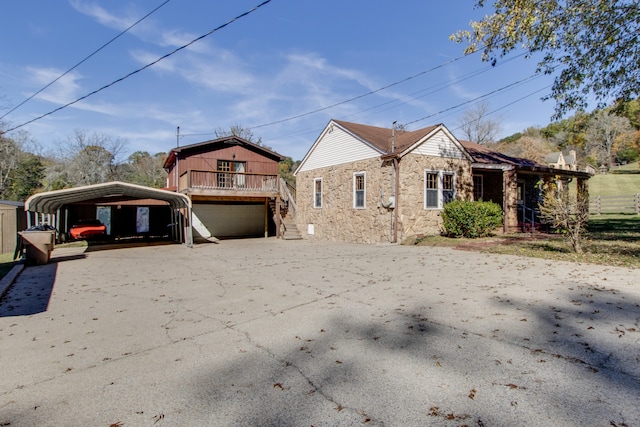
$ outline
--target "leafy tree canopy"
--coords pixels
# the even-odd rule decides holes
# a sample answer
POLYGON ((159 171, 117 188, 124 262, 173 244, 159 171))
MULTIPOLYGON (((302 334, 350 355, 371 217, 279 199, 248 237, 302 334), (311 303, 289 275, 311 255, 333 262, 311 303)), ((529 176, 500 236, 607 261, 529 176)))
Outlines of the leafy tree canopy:
MULTIPOLYGON (((471 21, 471 30, 461 30, 451 36, 452 40, 467 44, 466 53, 481 51, 485 61, 495 61, 520 47, 530 54, 541 53, 543 58, 538 64, 537 71, 549 74, 558 72, 550 93, 544 99, 554 99, 556 103, 554 119, 558 119, 571 111, 586 109, 589 98, 596 98, 599 109, 615 100, 630 100, 640 94, 640 45, 638 38, 640 31, 640 3, 636 0, 494 0, 493 5, 495 12, 478 21, 471 21)), ((476 0, 477 7, 484 7, 487 0, 476 0)))

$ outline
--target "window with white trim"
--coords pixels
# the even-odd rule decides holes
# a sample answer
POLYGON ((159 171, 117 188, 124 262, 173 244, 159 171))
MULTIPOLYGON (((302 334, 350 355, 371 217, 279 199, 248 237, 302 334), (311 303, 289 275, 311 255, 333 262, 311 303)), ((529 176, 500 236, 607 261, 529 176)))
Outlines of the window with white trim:
POLYGON ((354 175, 353 189, 354 187, 353 204, 354 208, 359 209, 364 209, 365 207, 366 193, 365 172, 355 172, 354 175))
POLYGON ((424 205, 425 209, 442 209, 445 204, 455 199, 456 193, 456 177, 455 172, 426 170, 425 173, 425 192, 424 205))
POLYGON ((314 208, 321 208, 322 206, 322 178, 315 178, 314 181, 314 208))
POLYGON ((439 208, 438 196, 439 180, 439 176, 438 172, 427 171, 425 175, 426 188, 425 189, 425 209, 435 209, 439 208))

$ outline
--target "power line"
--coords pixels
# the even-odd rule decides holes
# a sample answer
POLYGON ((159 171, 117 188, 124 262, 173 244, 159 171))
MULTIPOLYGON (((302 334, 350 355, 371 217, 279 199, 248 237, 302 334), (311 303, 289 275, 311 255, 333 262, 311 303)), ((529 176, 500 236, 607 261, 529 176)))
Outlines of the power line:
POLYGON ((540 77, 540 74, 533 74, 525 78, 494 90, 489 92, 470 100, 466 101, 445 109, 433 114, 428 115, 412 121, 403 124, 406 126, 413 124, 427 119, 446 112, 477 101, 508 89, 514 87, 534 78, 540 77))
POLYGON ((51 111, 7 130, 3 133, 7 133, 39 120, 77 103, 110 87, 136 74, 141 72, 163 60, 201 40, 214 33, 228 26, 238 20, 254 12, 260 8, 271 2, 271 0, 266 0, 249 10, 233 18, 221 25, 183 45, 166 54, 152 62, 116 80, 73 101, 59 107, 51 111))
POLYGON ((346 117, 356 116, 364 112, 388 105, 391 106, 379 111, 386 111, 398 105, 402 105, 433 94, 457 84, 470 79, 525 55, 525 53, 523 53, 510 58, 495 65, 490 65, 481 69, 470 72, 451 82, 447 83, 441 83, 415 92, 396 100, 391 100, 363 110, 351 114, 346 117), (419 94, 421 96, 413 96, 419 94))
MULTIPOLYGON (((446 62, 430 69, 422 71, 412 76, 397 81, 375 90, 337 103, 295 116, 248 128, 251 130, 261 127, 265 127, 306 116, 329 109, 335 106, 342 105, 347 103, 381 91, 412 79, 466 57, 462 56, 446 62)), ((463 106, 494 95, 505 90, 518 86, 532 79, 542 76, 536 73, 525 78, 494 90, 475 98, 442 110, 438 112, 404 124, 412 124, 459 108, 463 106)), ((497 66, 490 66, 479 70, 473 71, 450 83, 437 85, 415 92, 400 99, 406 99, 413 100, 430 95, 460 82, 464 81, 488 71, 497 66), (419 93, 423 93, 418 97, 411 96, 419 93)), ((267 141, 279 140, 293 136, 296 136, 314 132, 303 130, 285 137, 273 138, 267 141)), ((212 131, 205 133, 194 133, 181 135, 182 137, 207 136, 214 134, 212 131)), ((352 114, 356 115, 366 111, 395 102, 396 101, 389 101, 352 114)), ((524 52, 501 63, 509 62, 525 55, 524 52)), ((536 93, 548 87, 544 88, 524 97, 523 99, 536 93)), ((505 106, 493 111, 494 112, 507 107, 505 106)), ((401 104, 409 102, 404 100, 401 104)))
POLYGON ((0 116, 0 120, 4 118, 45 90, 69 73, 85 62, 106 47, 119 38, 135 26, 172 0, 166 0, 161 4, 131 25, 107 42, 69 69, 39 90, 8 111, 4 115, 0 116))
MULTIPOLYGON (((365 97, 379 92, 400 84, 409 81, 425 74, 429 73, 465 58, 468 55, 464 55, 455 58, 431 68, 420 72, 416 74, 402 79, 377 89, 339 102, 334 104, 311 111, 286 118, 271 122, 255 126, 249 128, 251 130, 269 126, 297 119, 336 107, 365 97)), ((474 53, 470 54, 471 55, 476 54, 474 53)))

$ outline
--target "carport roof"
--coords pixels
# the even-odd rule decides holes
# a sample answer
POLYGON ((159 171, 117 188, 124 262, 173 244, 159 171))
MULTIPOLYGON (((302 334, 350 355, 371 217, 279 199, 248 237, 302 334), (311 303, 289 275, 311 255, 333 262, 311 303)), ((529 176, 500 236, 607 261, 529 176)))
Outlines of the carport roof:
POLYGON ((191 204, 190 199, 185 195, 170 191, 158 189, 127 183, 115 181, 111 182, 40 193, 33 195, 27 199, 24 207, 26 211, 45 213, 55 213, 60 208, 65 205, 80 202, 106 198, 112 202, 120 200, 143 199, 152 199, 166 201, 173 209, 186 208, 190 208, 191 204))

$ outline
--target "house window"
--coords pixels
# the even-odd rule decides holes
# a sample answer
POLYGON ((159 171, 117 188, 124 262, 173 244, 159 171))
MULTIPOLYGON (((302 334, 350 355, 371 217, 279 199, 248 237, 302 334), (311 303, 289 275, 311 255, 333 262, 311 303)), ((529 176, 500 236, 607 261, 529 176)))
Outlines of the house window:
POLYGON ((354 208, 360 209, 365 208, 365 196, 366 192, 365 181, 365 172, 354 173, 354 208))
POLYGON ((321 208, 322 206, 322 178, 318 178, 314 179, 314 208, 321 208))
POLYGON ((474 201, 482 201, 483 199, 483 176, 481 175, 474 175, 473 178, 473 191, 474 201))
POLYGON ((455 173, 442 171, 425 171, 425 209, 442 209, 443 205, 455 199, 455 173))
POLYGON ((241 188, 245 187, 245 162, 238 162, 223 160, 217 160, 217 167, 218 172, 217 177, 217 186, 224 188, 241 188))
POLYGON ((425 208, 429 209, 439 208, 438 199, 438 181, 439 181, 437 172, 426 172, 426 195, 425 208))

